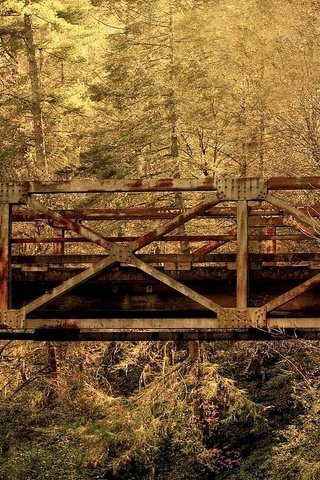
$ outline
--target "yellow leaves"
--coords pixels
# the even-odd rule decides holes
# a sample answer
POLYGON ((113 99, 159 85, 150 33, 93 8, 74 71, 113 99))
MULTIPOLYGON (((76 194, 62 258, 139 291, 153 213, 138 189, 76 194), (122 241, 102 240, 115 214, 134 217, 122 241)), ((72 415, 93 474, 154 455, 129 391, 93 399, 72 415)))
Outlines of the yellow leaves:
POLYGON ((93 48, 103 41, 107 27, 103 26, 93 15, 94 8, 89 0, 86 0, 80 3, 75 0, 70 0, 67 2, 62 2, 58 0, 47 0, 39 2, 25 2, 17 0, 8 0, 5 5, 5 10, 11 10, 20 14, 22 18, 26 14, 32 16, 35 37, 37 42, 37 46, 43 48, 44 46, 52 51, 67 49, 73 51, 73 60, 77 61, 82 58, 83 54, 82 49, 89 46, 93 48), (72 22, 72 16, 73 12, 80 21, 72 22))
POLYGON ((87 92, 87 86, 82 82, 78 82, 73 85, 68 89, 66 89, 62 102, 63 107, 69 111, 78 111, 82 110, 91 111, 93 108, 93 104, 90 99, 87 92))

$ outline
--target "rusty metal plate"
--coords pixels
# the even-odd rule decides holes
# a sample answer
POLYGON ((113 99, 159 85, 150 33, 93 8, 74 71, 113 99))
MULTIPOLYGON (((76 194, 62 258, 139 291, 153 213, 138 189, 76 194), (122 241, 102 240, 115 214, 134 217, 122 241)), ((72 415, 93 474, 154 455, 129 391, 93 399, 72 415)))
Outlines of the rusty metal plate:
POLYGON ((13 329, 23 328, 25 324, 26 315, 24 309, 19 309, 15 310, 11 309, 12 310, 4 310, 0 312, 0 322, 1 324, 13 329))
POLYGON ((121 263, 129 263, 133 261, 135 257, 131 249, 127 247, 122 245, 114 244, 111 248, 109 254, 110 258, 111 258, 121 263))
POLYGON ((266 182, 262 179, 254 178, 225 178, 221 177, 217 179, 217 193, 220 200, 225 201, 252 200, 264 200, 267 194, 267 186, 266 182))
POLYGON ((267 312, 265 307, 263 306, 264 307, 254 308, 249 308, 247 313, 248 317, 247 322, 248 326, 252 327, 256 327, 263 328, 267 327, 267 312))
POLYGON ((222 307, 218 310, 217 315, 219 328, 243 328, 258 327, 262 328, 266 327, 267 323, 266 318, 266 307, 254 308, 243 309, 235 308, 226 308, 222 307))
POLYGON ((26 202, 28 195, 28 191, 24 184, 20 183, 8 182, 10 183, 0 183, 0 203, 10 203, 17 204, 26 202))

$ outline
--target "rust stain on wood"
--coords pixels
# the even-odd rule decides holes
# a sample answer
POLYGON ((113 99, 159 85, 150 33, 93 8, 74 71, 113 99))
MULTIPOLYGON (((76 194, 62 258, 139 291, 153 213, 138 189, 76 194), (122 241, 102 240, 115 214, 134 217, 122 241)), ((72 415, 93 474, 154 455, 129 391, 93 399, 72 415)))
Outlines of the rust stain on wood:
MULTIPOLYGON (((12 196, 8 185, 4 183, 0 205, 0 306, 2 312, 1 331, 6 313, 13 319, 11 325, 18 325, 25 312, 37 316, 41 307, 49 308, 48 304, 77 287, 99 275, 98 281, 113 282, 124 282, 139 293, 145 295, 144 309, 153 308, 156 293, 174 290, 183 297, 179 301, 174 297, 171 302, 176 306, 196 303, 208 311, 220 313, 219 295, 215 297, 208 286, 210 282, 217 284, 222 281, 233 283, 236 292, 228 308, 237 308, 239 318, 229 310, 225 312, 223 325, 233 329, 259 319, 257 315, 250 306, 251 297, 248 293, 249 277, 270 281, 278 278, 288 278, 296 286, 260 306, 269 312, 276 309, 293 311, 304 308, 319 315, 320 304, 309 305, 317 296, 318 288, 309 296, 309 291, 320 285, 320 274, 310 278, 310 272, 317 270, 318 253, 310 254, 299 240, 319 240, 319 205, 302 205, 296 206, 273 195, 271 190, 320 190, 320 176, 305 177, 276 177, 260 181, 262 192, 270 191, 262 197, 257 197, 261 204, 248 206, 247 201, 252 199, 252 188, 257 182, 252 179, 242 178, 218 183, 212 178, 167 179, 89 180, 77 179, 69 181, 27 182, 14 185, 18 195, 12 196), (55 210, 36 200, 33 194, 128 192, 167 192, 212 192, 200 196, 205 198, 186 210, 169 207, 110 208, 69 210, 55 210), (48 261, 46 272, 27 272, 16 268, 15 275, 21 279, 41 277, 44 285, 48 281, 51 291, 31 300, 26 300, 25 310, 18 310, 17 321, 9 308, 10 270, 15 261, 36 266, 38 260, 41 266, 48 261), (137 220, 145 222, 145 229, 142 235, 105 236, 81 223, 82 220, 137 220), (10 220, 26 222, 43 219, 55 229, 52 237, 24 238, 10 236, 10 220), (154 242, 184 242, 208 242, 193 251, 191 255, 151 253, 145 255, 133 254, 154 242), (178 235, 175 230, 191 220, 199 219, 203 222, 216 218, 237 219, 237 228, 218 235, 211 231, 215 224, 208 222, 206 228, 192 234, 178 235), (53 243, 51 255, 18 256, 11 260, 10 244, 53 243), (64 255, 65 244, 90 242, 104 249, 106 255, 64 255), (299 253, 275 253, 275 242, 279 240, 296 242, 303 251, 299 253), (269 242, 260 256, 251 256, 248 251, 248 238, 257 242, 269 242), (207 255, 217 248, 236 239, 236 254, 207 255), (297 226, 289 225, 303 234, 287 234, 286 212, 296 219, 297 226), (160 218, 168 221, 148 231, 148 221, 160 218), (77 267, 81 262, 91 264, 87 268, 70 270, 66 264, 71 261, 77 267), (215 206, 223 199, 237 202, 237 207, 227 205, 215 206), (173 271, 170 275, 163 272, 163 263, 171 263, 173 271), (224 198, 223 183, 229 184, 232 193, 224 198), (206 288, 200 293, 195 286, 199 279, 206 288), (63 230, 69 230, 77 235, 63 238, 63 230), (28 207, 14 206, 13 213, 10 218, 11 203, 15 205, 25 203, 28 207), (146 293, 146 278, 153 287, 146 293), (266 198, 270 205, 262 205, 261 201, 266 198), (209 265, 216 260, 224 265, 209 265), (178 269, 187 264, 189 271, 178 269), (297 260, 308 264, 296 266, 297 260), (19 196, 19 184, 24 195, 19 196), (231 263, 237 271, 229 270, 231 263), (52 268, 51 263, 63 268, 52 268), (52 288, 60 279, 62 283, 52 288), (276 262, 288 262, 281 266, 276 262), (104 271, 110 267, 114 269, 109 272, 104 271), (307 226, 300 229, 300 223, 307 226), (296 285, 298 279, 303 282, 296 285), (219 188, 215 194, 216 184, 219 188)), ((107 327, 106 319, 97 319, 89 324, 90 306, 88 302, 88 319, 83 320, 75 318, 51 320, 47 325, 38 321, 39 329, 45 326, 65 330, 79 330, 86 324, 89 329, 107 327)), ((267 319, 267 326, 278 325, 284 328, 291 326, 320 328, 317 318, 276 318, 271 317, 267 319)), ((216 330, 222 325, 213 318, 204 322, 196 319, 189 322, 193 330, 210 325, 216 330)), ((146 317, 140 321, 127 319, 121 323, 124 328, 134 328, 138 325, 148 328, 152 324, 146 317)), ((117 285, 113 285, 112 298, 122 294, 117 285)), ((171 322, 171 329, 184 322, 182 317, 171 322)), ((163 327, 161 322, 156 325, 159 330, 163 327)), ((128 338, 128 332, 123 332, 123 338, 128 338)), ((33 321, 27 318, 27 325, 33 321)), ((157 330, 155 338, 160 338, 157 330)))

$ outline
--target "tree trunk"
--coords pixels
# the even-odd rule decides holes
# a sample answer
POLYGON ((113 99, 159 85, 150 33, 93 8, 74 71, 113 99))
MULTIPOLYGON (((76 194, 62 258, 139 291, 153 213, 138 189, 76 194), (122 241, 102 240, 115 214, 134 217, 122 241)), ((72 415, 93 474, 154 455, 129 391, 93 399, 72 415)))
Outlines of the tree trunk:
POLYGON ((47 403, 50 408, 55 407, 58 394, 57 393, 58 371, 58 364, 56 350, 55 345, 51 342, 46 342, 46 346, 47 356, 49 371, 50 378, 49 382, 49 389, 47 399, 47 403))
POLYGON ((32 19, 30 14, 24 14, 25 40, 28 59, 32 98, 32 111, 34 134, 35 147, 36 165, 41 171, 47 172, 47 164, 45 143, 44 136, 42 112, 41 99, 41 89, 38 66, 36 56, 36 50, 34 41, 32 19))
MULTIPOLYGON (((169 5, 170 10, 169 17, 169 47, 170 51, 169 55, 170 59, 170 88, 168 98, 169 96, 169 119, 171 127, 170 155, 173 161, 173 178, 180 178, 179 148, 177 132, 177 111, 175 94, 173 86, 174 74, 173 70, 174 66, 174 25, 173 6, 170 0, 169 5)), ((177 192, 175 195, 175 207, 184 210, 184 200, 181 192, 177 192)), ((190 248, 188 242, 180 242, 181 253, 190 253, 190 248)), ((178 228, 178 233, 182 235, 186 235, 186 229, 184 224, 178 228)))

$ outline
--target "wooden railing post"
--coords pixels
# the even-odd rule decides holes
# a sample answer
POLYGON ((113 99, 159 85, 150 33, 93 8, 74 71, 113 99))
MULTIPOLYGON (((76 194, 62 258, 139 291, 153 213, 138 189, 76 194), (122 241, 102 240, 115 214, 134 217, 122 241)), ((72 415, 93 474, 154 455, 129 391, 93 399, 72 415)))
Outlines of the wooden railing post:
POLYGON ((246 200, 239 200, 237 206, 237 309, 246 309, 248 306, 248 208, 246 200))
POLYGON ((9 308, 10 298, 10 229, 10 215, 11 207, 8 201, 7 203, 0 203, 0 310, 6 310, 9 308))

